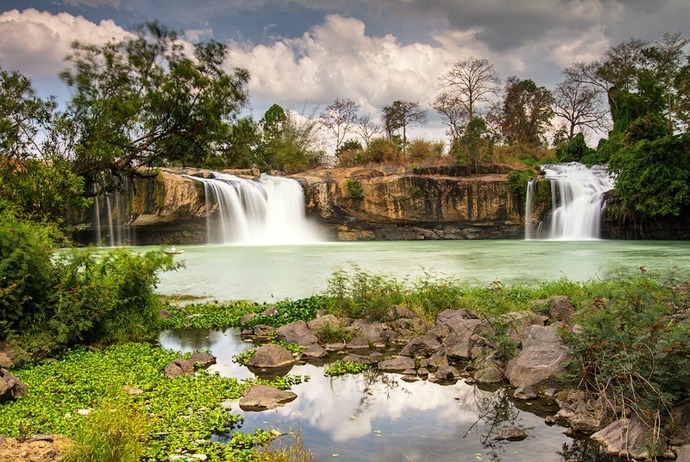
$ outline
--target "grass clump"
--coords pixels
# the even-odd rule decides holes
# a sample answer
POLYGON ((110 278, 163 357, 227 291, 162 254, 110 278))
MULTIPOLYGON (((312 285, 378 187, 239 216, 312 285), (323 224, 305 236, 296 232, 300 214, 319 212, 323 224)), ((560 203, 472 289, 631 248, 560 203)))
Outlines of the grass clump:
POLYGON ((365 371, 370 369, 369 365, 358 363, 348 361, 340 360, 325 367, 324 371, 324 375, 333 377, 348 374, 358 374, 365 371))

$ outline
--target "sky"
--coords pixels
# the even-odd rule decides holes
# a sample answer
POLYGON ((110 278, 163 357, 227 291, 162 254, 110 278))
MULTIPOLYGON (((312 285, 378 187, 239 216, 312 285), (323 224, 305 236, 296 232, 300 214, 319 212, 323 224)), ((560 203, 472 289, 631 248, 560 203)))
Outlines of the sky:
POLYGON ((413 130, 413 136, 430 139, 444 138, 443 128, 430 105, 439 91, 438 78, 456 62, 473 58, 488 58, 503 79, 515 75, 551 89, 563 79, 562 70, 575 62, 599 59, 607 49, 631 38, 658 41, 668 32, 690 36, 690 0, 148 0, 0 0, 0 69, 17 70, 31 78, 40 96, 53 95, 63 101, 69 98, 69 89, 55 76, 68 65, 64 60, 74 39, 99 44, 123 38, 135 26, 154 19, 180 33, 190 43, 212 39, 228 44, 227 70, 242 66, 250 72, 248 113, 258 120, 270 105, 276 103, 287 109, 318 111, 339 98, 349 98, 360 104, 362 112, 379 118, 382 107, 396 100, 415 101, 429 111, 429 125, 413 130))

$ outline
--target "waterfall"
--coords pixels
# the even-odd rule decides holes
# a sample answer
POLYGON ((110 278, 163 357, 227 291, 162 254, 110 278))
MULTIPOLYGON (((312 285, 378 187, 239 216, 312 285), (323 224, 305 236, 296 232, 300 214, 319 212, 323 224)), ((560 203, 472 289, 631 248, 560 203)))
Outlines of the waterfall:
POLYGON ((263 174, 254 181, 223 173, 213 172, 213 178, 188 177, 203 182, 206 200, 207 226, 207 243, 263 245, 308 243, 321 241, 318 231, 307 221, 304 206, 304 196, 301 186, 296 180, 263 174))
POLYGON ((591 168, 579 163, 574 162, 565 164, 543 165, 544 178, 550 182, 551 198, 551 209, 534 233, 533 226, 533 207, 534 197, 537 191, 537 180, 530 181, 527 189, 526 208, 526 222, 525 235, 527 239, 540 238, 563 240, 587 240, 599 238, 602 219, 606 205, 603 194, 614 187, 614 180, 603 165, 596 165, 591 168))

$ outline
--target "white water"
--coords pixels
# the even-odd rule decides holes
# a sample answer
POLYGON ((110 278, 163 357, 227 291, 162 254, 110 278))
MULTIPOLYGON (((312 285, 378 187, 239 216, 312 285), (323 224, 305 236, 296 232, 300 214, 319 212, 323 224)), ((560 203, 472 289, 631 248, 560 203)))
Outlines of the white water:
POLYGON ((614 187, 614 180, 609 174, 605 167, 597 165, 589 168, 582 164, 574 163, 544 165, 545 179, 550 180, 552 201, 551 210, 543 222, 538 225, 536 232, 533 231, 532 214, 533 197, 536 189, 536 182, 532 181, 528 186, 526 205, 526 239, 539 238, 562 240, 588 240, 600 238, 601 223, 606 206, 603 194, 614 187))
POLYGON ((210 179, 189 176, 204 183, 207 215, 207 243, 259 245, 300 244, 318 242, 322 240, 316 228, 306 220, 303 191, 298 182, 292 179, 262 175, 258 179, 250 180, 227 174, 214 172, 214 178, 210 179))

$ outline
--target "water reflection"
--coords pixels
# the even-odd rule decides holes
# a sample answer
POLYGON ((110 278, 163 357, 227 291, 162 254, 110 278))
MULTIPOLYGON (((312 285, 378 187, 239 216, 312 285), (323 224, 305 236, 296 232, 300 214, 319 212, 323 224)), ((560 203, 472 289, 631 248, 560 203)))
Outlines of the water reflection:
MULTIPOLYGON (((276 410, 261 412, 243 412, 234 404, 233 411, 246 417, 241 431, 250 432, 257 428, 274 428, 282 432, 300 428, 306 447, 314 452, 317 461, 332 460, 336 453, 342 461, 410 461, 481 460, 530 461, 537 458, 541 461, 574 461, 582 449, 580 445, 562 433, 563 428, 546 426, 542 418, 516 408, 504 389, 483 390, 460 381, 453 385, 443 386, 425 381, 407 383, 398 375, 373 372, 329 378, 324 376, 322 367, 307 364, 294 366, 290 374, 310 376, 310 380, 291 388, 299 396, 296 400, 276 410), (525 430, 528 436, 525 440, 511 443, 495 441, 495 436, 506 425, 516 426, 525 430)), ((237 331, 206 332, 186 331, 165 332, 160 339, 161 347, 189 351, 199 346, 210 350, 219 359, 213 369, 224 375, 242 378, 252 375, 247 369, 232 363, 232 356, 252 346, 241 341, 237 331)), ((582 460, 603 461, 595 458, 582 460)))

